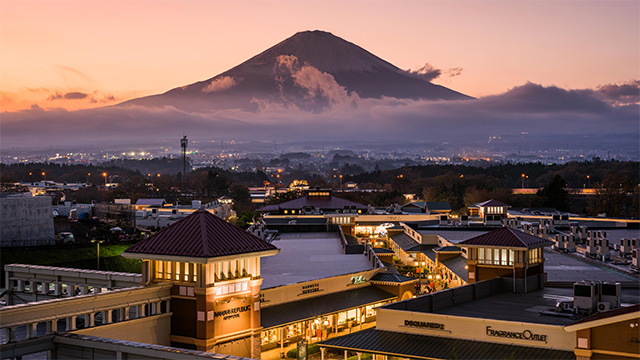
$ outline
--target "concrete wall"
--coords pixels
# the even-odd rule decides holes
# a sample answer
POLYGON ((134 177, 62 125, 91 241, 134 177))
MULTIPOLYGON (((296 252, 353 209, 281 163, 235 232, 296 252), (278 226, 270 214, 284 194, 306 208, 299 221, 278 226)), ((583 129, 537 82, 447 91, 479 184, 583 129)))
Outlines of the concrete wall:
POLYGON ((30 197, 26 196, 16 196, 14 197, 0 197, 0 247, 17 247, 26 246, 49 245, 55 243, 54 234, 54 228, 51 197, 45 196, 30 197))
POLYGON ((171 313, 148 317, 117 323, 79 330, 73 332, 74 334, 94 336, 127 341, 146 343, 159 345, 170 346, 170 341, 171 313))

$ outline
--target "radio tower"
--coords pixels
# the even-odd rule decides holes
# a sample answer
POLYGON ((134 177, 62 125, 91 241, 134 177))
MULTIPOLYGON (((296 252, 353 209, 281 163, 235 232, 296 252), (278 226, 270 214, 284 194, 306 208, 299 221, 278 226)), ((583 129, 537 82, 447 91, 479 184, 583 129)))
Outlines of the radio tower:
POLYGON ((187 136, 183 134, 183 138, 181 140, 181 145, 183 157, 183 165, 182 180, 183 184, 185 183, 186 175, 186 151, 188 143, 187 136))

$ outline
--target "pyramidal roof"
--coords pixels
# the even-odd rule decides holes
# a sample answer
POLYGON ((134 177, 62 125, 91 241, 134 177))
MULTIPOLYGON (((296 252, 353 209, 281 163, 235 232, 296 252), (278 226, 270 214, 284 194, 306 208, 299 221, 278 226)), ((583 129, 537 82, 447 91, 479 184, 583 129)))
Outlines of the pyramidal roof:
POLYGON ((210 258, 234 255, 278 250, 275 246, 223 220, 203 209, 200 209, 167 227, 150 237, 130 247, 123 253, 124 257, 140 258, 136 254, 204 258, 210 258))
POLYGON ((458 243, 456 245, 461 247, 470 246, 512 247, 519 248, 529 248, 527 249, 542 247, 551 245, 552 243, 548 240, 506 227, 486 233, 458 243))

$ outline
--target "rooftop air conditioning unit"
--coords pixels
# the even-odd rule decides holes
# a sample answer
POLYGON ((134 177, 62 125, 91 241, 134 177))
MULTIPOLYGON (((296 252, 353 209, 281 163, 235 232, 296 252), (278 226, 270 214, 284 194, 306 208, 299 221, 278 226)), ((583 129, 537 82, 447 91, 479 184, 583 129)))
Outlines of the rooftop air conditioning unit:
POLYGON ((621 305, 621 284, 619 283, 606 282, 601 284, 600 295, 600 302, 608 303, 610 308, 619 308, 621 305))
POLYGON ((610 310, 611 307, 609 302, 598 302, 597 305, 597 311, 600 312, 606 311, 610 310))
POLYGON ((626 256, 631 254, 632 248, 631 243, 631 239, 626 238, 622 238, 621 240, 620 238, 620 245, 619 249, 622 256, 626 256))
POLYGON ((598 296, 598 287, 596 283, 575 283, 573 286, 574 299, 573 304, 574 309, 578 311, 590 313, 595 309, 598 296))

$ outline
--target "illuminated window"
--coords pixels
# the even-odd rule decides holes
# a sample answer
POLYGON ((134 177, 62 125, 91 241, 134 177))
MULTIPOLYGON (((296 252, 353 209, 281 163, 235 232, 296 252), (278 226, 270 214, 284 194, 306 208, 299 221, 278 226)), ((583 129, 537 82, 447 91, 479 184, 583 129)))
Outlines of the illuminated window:
POLYGON ((166 267, 165 265, 166 270, 165 279, 171 280, 172 278, 172 262, 166 261, 168 262, 165 262, 166 267))
POLYGON ((485 249, 483 248, 478 248, 478 262, 480 263, 484 263, 485 261, 485 249))
POLYGON ((193 269, 193 282, 197 282, 197 273, 198 265, 196 264, 194 264, 193 269))
POLYGON ((499 265, 500 253, 500 249, 494 249, 494 259, 493 264, 498 265, 499 265))
POLYGON ((159 279, 163 279, 164 277, 163 261, 157 261, 155 262, 156 266, 156 278, 159 279))
POLYGON ((499 263, 503 266, 506 266, 507 264, 508 259, 507 258, 507 251, 506 249, 502 249, 501 252, 501 263, 499 263))
POLYGON ((513 265, 515 261, 515 254, 514 250, 509 250, 509 265, 513 265))
POLYGON ((185 262, 184 270, 185 268, 184 275, 184 281, 187 282, 189 281, 189 269, 191 265, 192 264, 186 263, 185 262))
POLYGON ((242 291, 247 291, 248 289, 248 282, 242 282, 242 291))
POLYGON ((179 281, 180 280, 181 270, 181 263, 177 262, 174 263, 175 273, 175 280, 179 281))

